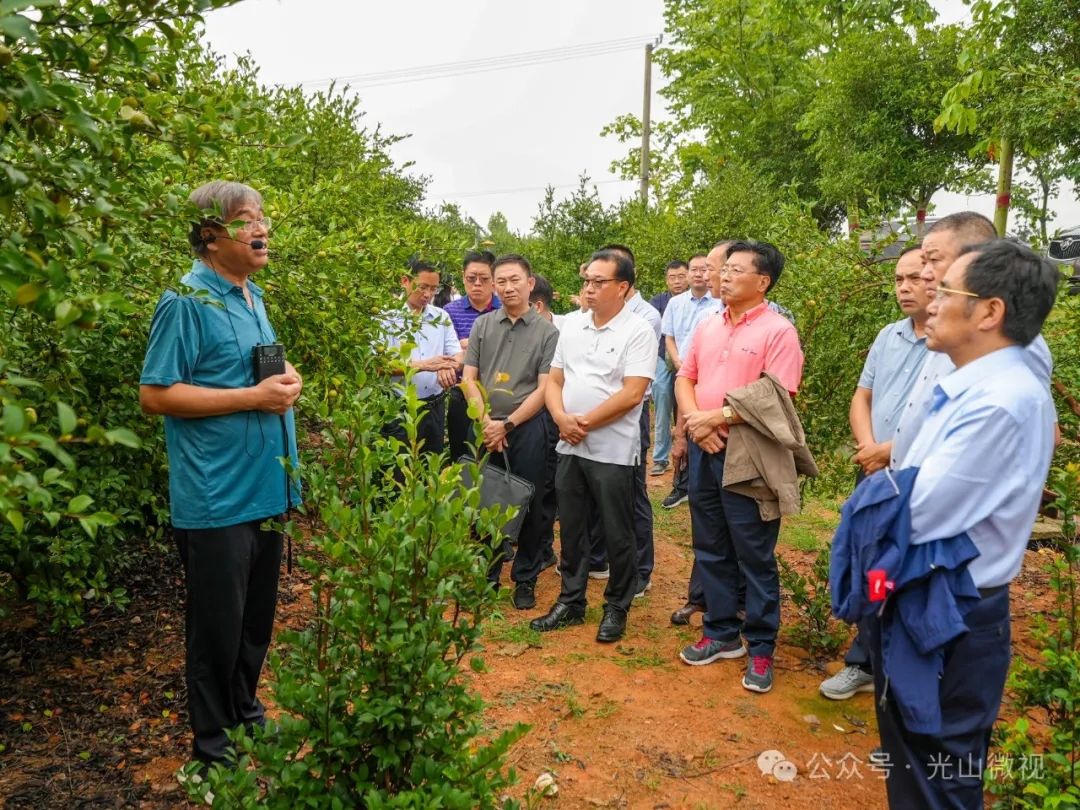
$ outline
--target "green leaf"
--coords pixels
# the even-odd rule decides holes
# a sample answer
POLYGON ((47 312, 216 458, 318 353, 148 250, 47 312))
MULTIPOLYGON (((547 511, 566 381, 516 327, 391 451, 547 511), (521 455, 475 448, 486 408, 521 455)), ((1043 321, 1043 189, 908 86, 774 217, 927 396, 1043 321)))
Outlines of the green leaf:
POLYGON ((23 10, 32 6, 38 9, 55 6, 57 5, 59 0, 3 0, 0 4, 0 15, 6 15, 23 10))
POLYGON ((77 418, 73 409, 65 403, 57 402, 57 408, 61 435, 69 435, 75 432, 77 425, 77 418))
POLYGON ((93 502, 93 498, 85 494, 79 494, 70 501, 67 511, 72 514, 79 514, 85 511, 93 502))
POLYGON ((8 510, 4 515, 15 530, 16 534, 21 534, 24 527, 24 519, 22 514, 16 510, 8 510))
POLYGON ((18 14, 11 14, 13 15, 0 16, 0 31, 16 39, 21 39, 33 44, 37 41, 37 37, 31 22, 28 18, 18 14))
POLYGON ((25 283, 16 289, 13 300, 15 306, 26 306, 36 301, 42 295, 46 288, 44 284, 36 283, 25 283))
POLYGON ((109 442, 113 444, 119 444, 134 449, 141 449, 142 443, 138 436, 131 431, 123 428, 109 430, 106 433, 106 437, 109 442))
POLYGON ((5 435, 10 436, 17 436, 23 433, 27 426, 27 418, 25 413, 22 408, 12 404, 6 404, 3 408, 3 426, 5 435))

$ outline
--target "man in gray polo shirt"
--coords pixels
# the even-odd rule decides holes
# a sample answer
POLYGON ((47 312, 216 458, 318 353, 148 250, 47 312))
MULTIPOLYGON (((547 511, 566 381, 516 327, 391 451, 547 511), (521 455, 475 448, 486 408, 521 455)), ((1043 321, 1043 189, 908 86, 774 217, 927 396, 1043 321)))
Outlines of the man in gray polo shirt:
MULTIPOLYGON (((894 275, 894 289, 899 307, 906 317, 883 328, 870 349, 850 407, 850 421, 858 452, 854 459, 860 467, 856 484, 865 476, 888 466, 893 436, 902 413, 927 359, 925 328, 930 297, 922 277, 923 257, 921 246, 906 249, 898 260, 894 275)), ((835 700, 845 700, 861 692, 874 692, 874 683, 869 651, 863 634, 857 629, 842 670, 820 684, 819 690, 825 697, 835 700)))
POLYGON ((583 293, 589 311, 564 325, 553 362, 545 401, 561 435, 556 483, 561 520, 562 588, 558 601, 546 615, 530 623, 533 629, 544 632, 584 622, 589 566, 589 517, 598 512, 608 552, 610 574, 605 591, 604 615, 596 636, 599 642, 615 642, 625 634, 627 612, 636 592, 637 572, 633 522, 634 473, 641 460, 639 412, 647 389, 655 374, 658 341, 649 323, 626 308, 625 296, 634 284, 633 262, 616 251, 601 251, 594 255, 587 270, 583 293))
MULTIPOLYGON (((510 576, 515 585, 513 601, 516 609, 534 608, 536 579, 542 569, 544 506, 549 446, 547 421, 542 417, 549 374, 559 335, 558 330, 530 306, 530 294, 535 283, 529 262, 521 255, 509 254, 496 259, 493 268, 495 287, 503 306, 476 319, 471 330, 465 356, 463 376, 467 395, 482 414, 483 427, 480 436, 492 463, 534 484, 533 497, 521 528, 510 576), (479 381, 489 397, 486 404, 475 382, 479 381)), ((494 562, 488 578, 497 583, 501 574, 501 555, 494 562)))

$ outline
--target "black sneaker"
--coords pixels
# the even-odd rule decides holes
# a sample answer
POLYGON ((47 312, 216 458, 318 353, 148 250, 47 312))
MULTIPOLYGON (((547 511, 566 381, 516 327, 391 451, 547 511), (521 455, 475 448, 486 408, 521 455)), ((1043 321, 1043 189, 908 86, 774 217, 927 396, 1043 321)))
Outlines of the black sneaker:
POLYGON ((529 580, 516 583, 513 599, 514 607, 519 610, 525 610, 534 608, 536 603, 535 596, 535 592, 536 580, 529 580))
POLYGON ((688 493, 673 489, 671 493, 662 501, 662 507, 669 509, 674 508, 688 501, 688 493))
POLYGON ((588 577, 592 579, 603 580, 609 579, 610 575, 610 567, 606 565, 600 568, 590 568, 588 577))
POLYGON ((508 542, 504 542, 502 547, 503 557, 503 563, 511 563, 515 557, 515 548, 508 542))

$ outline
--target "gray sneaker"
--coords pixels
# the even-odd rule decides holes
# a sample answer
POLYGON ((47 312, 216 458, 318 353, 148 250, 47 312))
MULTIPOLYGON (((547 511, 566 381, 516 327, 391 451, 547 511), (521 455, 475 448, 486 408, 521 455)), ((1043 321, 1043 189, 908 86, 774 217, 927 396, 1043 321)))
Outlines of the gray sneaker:
POLYGON ((685 663, 692 666, 703 666, 720 659, 733 659, 742 657, 746 655, 746 650, 741 640, 737 638, 730 642, 723 642, 704 637, 694 644, 686 647, 680 652, 679 657, 685 663))
POLYGON ((773 683, 773 657, 753 656, 748 663, 747 670, 742 681, 743 687, 748 690, 760 693, 765 693, 771 690, 773 683))
POLYGON ((664 474, 667 470, 669 465, 668 462, 654 461, 650 470, 650 476, 659 476, 664 474))
POLYGON ((848 665, 831 677, 822 682, 819 687, 820 693, 827 698, 833 700, 846 700, 858 693, 874 693, 874 677, 856 666, 848 665))

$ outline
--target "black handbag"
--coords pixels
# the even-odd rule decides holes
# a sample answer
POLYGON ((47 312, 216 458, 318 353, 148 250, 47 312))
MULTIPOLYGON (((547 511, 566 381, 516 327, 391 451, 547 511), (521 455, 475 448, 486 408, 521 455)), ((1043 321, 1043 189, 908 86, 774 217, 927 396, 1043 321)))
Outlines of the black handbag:
MULTIPOLYGON (((490 463, 490 455, 480 463, 481 475, 479 484, 481 508, 500 507, 500 513, 505 513, 508 507, 514 506, 518 507, 517 514, 503 526, 503 539, 516 543, 535 492, 535 487, 530 481, 515 475, 509 469, 509 460, 504 452, 503 459, 507 469, 503 469, 490 463)), ((474 457, 466 455, 457 460, 463 467, 461 472, 463 492, 473 487, 471 465, 476 462, 474 457)))

